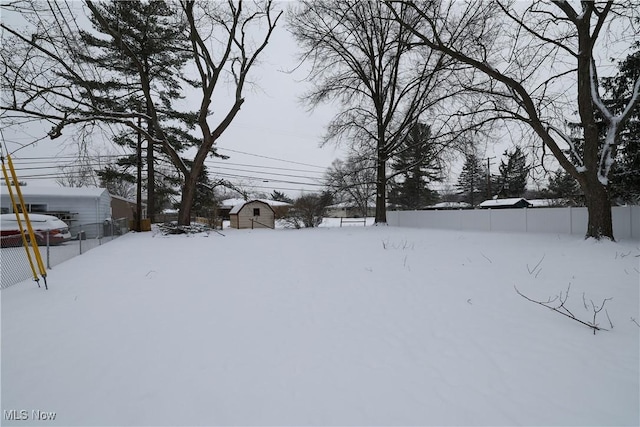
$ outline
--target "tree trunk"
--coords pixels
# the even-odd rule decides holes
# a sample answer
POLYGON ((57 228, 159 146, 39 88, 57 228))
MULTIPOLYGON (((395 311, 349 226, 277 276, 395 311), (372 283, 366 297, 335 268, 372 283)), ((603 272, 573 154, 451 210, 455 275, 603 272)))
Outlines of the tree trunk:
POLYGON ((197 181, 197 174, 191 173, 185 178, 185 182, 183 188, 178 217, 178 225, 190 225, 191 214, 191 210, 195 196, 195 193, 197 181))
MULTIPOLYGON (((142 216, 142 135, 138 130, 137 134, 136 155, 136 201, 135 224, 135 231, 141 232, 142 228, 141 224, 142 216)), ((138 125, 140 128, 140 119, 138 119, 138 125)))
POLYGON ((585 196, 586 204, 588 211, 588 224, 585 238, 594 238, 599 240, 603 238, 614 240, 612 222, 612 214, 610 198, 607 188, 600 183, 595 173, 594 176, 587 177, 583 186, 585 196))
POLYGON ((386 161, 380 152, 379 152, 377 162, 376 196, 376 205, 375 224, 387 224, 386 213, 386 186, 387 182, 386 175, 386 161))
MULTIPOLYGON (((147 193, 147 216, 151 223, 155 222, 156 205, 155 188, 154 148, 153 142, 149 139, 147 149, 147 193)), ((154 133, 151 125, 149 128, 149 132, 154 133)))

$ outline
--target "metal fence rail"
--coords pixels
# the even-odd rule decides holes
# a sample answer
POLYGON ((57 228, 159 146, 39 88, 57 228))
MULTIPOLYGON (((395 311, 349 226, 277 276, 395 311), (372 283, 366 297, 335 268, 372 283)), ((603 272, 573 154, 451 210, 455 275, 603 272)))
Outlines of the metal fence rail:
MULTIPOLYGON (((127 218, 96 224, 86 224, 70 227, 71 240, 59 245, 51 245, 47 244, 38 246, 46 268, 50 269, 59 264, 125 234, 129 231, 127 218)), ((5 244, 0 244, 0 290, 33 277, 25 249, 21 246, 13 247, 5 247, 5 244)), ((5 237, 1 238, 6 242, 5 237)))

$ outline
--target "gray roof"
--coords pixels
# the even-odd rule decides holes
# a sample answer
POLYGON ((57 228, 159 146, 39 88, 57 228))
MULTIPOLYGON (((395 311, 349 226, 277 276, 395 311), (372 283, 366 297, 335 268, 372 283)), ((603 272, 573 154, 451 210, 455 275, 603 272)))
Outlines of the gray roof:
POLYGON ((255 199, 254 200, 250 200, 240 204, 235 205, 230 211, 230 215, 235 214, 236 214, 246 205, 252 203, 259 203, 263 204, 267 206, 271 209, 273 210, 273 209, 270 204, 263 200, 255 199))

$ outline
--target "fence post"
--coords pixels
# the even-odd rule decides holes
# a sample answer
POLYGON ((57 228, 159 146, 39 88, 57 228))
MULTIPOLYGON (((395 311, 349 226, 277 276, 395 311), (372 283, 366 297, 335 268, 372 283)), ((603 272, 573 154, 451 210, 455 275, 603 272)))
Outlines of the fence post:
POLYGON ((50 239, 49 232, 48 230, 44 233, 46 233, 46 246, 47 250, 46 251, 47 265, 47 269, 51 269, 50 264, 50 239))
POLYGON ((82 230, 78 232, 79 248, 79 254, 82 254, 82 243, 84 231, 83 232, 82 230))
POLYGON ((572 207, 570 206, 568 207, 569 223, 569 234, 572 235, 573 233, 573 229, 572 225, 573 221, 572 214, 572 207))

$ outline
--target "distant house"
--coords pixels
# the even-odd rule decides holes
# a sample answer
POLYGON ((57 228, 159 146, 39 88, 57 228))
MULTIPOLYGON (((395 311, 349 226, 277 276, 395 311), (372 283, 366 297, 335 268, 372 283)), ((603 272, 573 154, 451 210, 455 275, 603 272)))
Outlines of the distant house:
POLYGON ((436 204, 428 206, 423 209, 428 210, 447 210, 464 209, 468 209, 472 208, 471 204, 464 202, 441 202, 436 204))
POLYGON ((530 202, 523 198, 508 198, 506 199, 499 199, 487 200, 483 202, 479 205, 480 208, 489 209, 496 209, 519 208, 527 208, 533 206, 530 202))
POLYGON ((230 227, 240 229, 253 228, 275 228, 275 213, 272 207, 267 203, 261 200, 251 200, 235 206, 230 212, 230 227))
MULTIPOLYGON (((28 212, 51 215, 58 217, 70 226, 73 235, 82 228, 89 239, 103 234, 103 224, 112 218, 111 197, 106 188, 42 187, 25 186, 20 188, 28 212)), ((3 213, 12 213, 13 209, 7 187, 0 187, 0 206, 3 213)))
POLYGON ((532 199, 534 200, 529 199, 527 200, 533 208, 540 207, 565 207, 571 205, 569 201, 565 199, 559 198, 554 199, 532 199))
MULTIPOLYGON (((354 207, 352 203, 339 203, 337 204, 331 205, 326 208, 326 216, 332 218, 355 218, 362 217, 362 209, 358 207, 354 207)), ((371 217, 375 216, 375 204, 370 203, 367 207, 367 215, 365 216, 371 217)))

